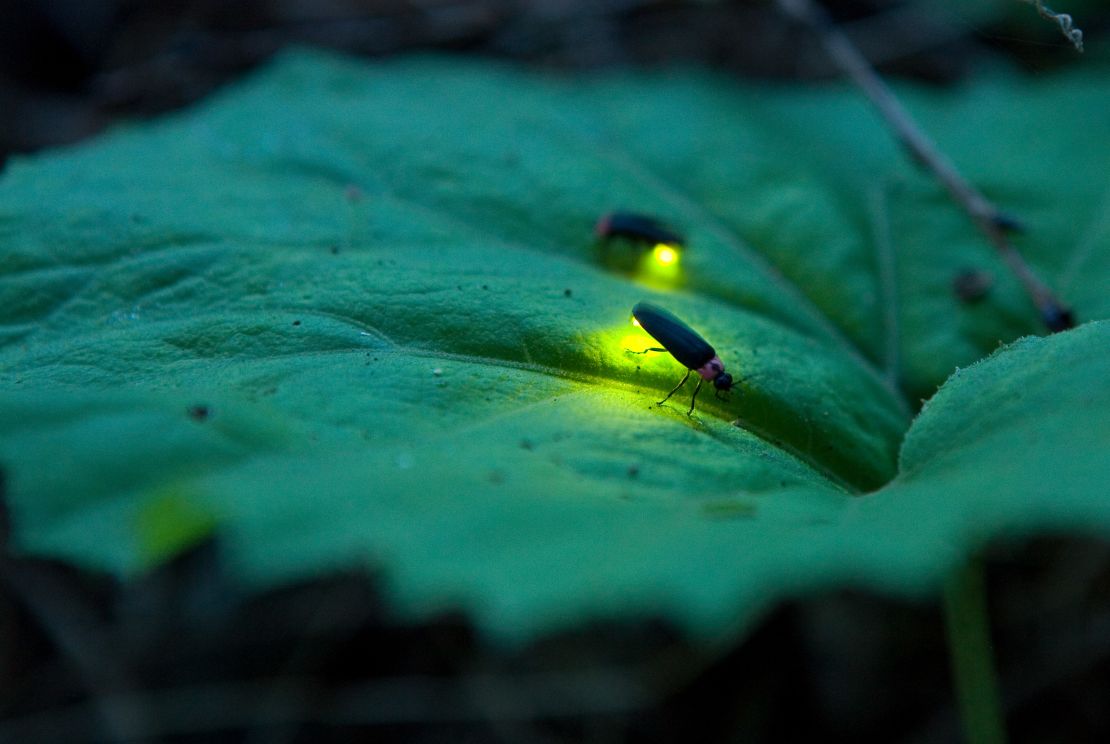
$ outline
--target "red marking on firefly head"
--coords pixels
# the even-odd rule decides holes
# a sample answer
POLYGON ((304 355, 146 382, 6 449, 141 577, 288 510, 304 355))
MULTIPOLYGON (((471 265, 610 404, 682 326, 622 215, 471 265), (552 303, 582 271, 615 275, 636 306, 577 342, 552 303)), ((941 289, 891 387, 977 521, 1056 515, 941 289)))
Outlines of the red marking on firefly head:
POLYGON ((595 227, 595 232, 598 237, 604 237, 609 234, 611 226, 611 214, 606 214, 600 218, 595 227))
POLYGON ((720 373, 724 371, 724 366, 719 357, 715 355, 711 360, 701 367, 695 370, 704 380, 710 381, 715 379, 720 373))

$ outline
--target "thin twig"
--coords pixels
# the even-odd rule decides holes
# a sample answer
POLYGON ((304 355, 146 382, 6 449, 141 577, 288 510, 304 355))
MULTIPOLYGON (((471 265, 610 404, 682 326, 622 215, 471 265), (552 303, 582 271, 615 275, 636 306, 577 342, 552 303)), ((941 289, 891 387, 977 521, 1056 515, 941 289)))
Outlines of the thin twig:
POLYGON ((1074 27, 1072 18, 1069 14, 1057 12, 1043 4, 1042 0, 1020 0, 1034 6, 1041 17, 1054 22, 1060 28, 1061 32, 1075 47, 1078 52, 1083 53, 1083 32, 1079 29, 1074 27))
POLYGON ((1072 311, 1058 300, 1045 283, 1038 277, 1009 240, 1009 233, 1021 230, 1021 224, 1013 217, 1003 212, 962 176, 954 165, 916 123, 894 94, 847 36, 834 25, 825 10, 812 0, 775 0, 777 6, 786 14, 813 29, 833 62, 861 88, 905 147, 915 159, 931 171, 989 240, 1021 283, 1039 311, 1043 322, 1054 333, 1074 326, 1072 311))

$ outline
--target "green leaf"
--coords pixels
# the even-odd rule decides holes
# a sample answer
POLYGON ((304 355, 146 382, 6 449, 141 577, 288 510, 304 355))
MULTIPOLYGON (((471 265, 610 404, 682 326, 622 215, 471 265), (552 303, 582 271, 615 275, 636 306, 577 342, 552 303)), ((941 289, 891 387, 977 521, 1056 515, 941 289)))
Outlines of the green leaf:
MULTIPOLYGON (((0 186, 0 465, 7 471, 18 547, 130 575, 216 531, 225 542, 232 572, 255 588, 356 564, 383 570, 397 608, 418 614, 461 604, 498 637, 519 638, 600 615, 663 612, 702 634, 737 626, 785 595, 846 583, 915 595, 937 591, 943 572, 991 537, 1053 529, 1110 530, 1099 486, 1106 479, 1108 324, 1098 322, 1050 339, 1025 339, 952 377, 910 426, 914 408, 956 369, 1037 328, 1035 314, 998 259, 936 185, 910 167, 854 92, 746 87, 698 72, 571 81, 433 59, 370 66, 305 51, 290 55, 192 112, 114 132, 89 145, 11 162, 0 186), (652 343, 628 323, 631 305, 644 298, 666 306, 707 337, 739 382, 727 403, 703 391, 692 418, 682 391, 661 408, 654 405, 685 371, 671 356, 629 354, 652 343), (616 207, 657 215, 688 236, 677 272, 618 262, 591 234, 599 214, 616 207), (981 304, 961 305, 949 285, 966 266, 992 272, 996 284, 981 304)), ((1110 154, 1104 140, 1110 94, 1095 74, 1032 82, 998 76, 949 94, 907 91, 909 103, 971 177, 1033 226, 1020 247, 1087 320, 1110 314, 1105 288, 1110 271, 1110 154)))

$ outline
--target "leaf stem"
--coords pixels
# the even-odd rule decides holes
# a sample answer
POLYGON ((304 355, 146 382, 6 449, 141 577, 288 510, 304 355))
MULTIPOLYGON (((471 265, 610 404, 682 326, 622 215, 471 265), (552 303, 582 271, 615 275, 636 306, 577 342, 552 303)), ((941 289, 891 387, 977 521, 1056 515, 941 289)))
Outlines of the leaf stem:
POLYGON ((1074 327, 1072 311, 1060 301, 1025 261, 1009 239, 1009 233, 1021 230, 1020 223, 991 202, 973 185, 963 177, 952 162, 918 125, 864 56, 844 32, 837 28, 824 9, 813 0, 774 0, 782 12, 812 29, 837 68, 852 79, 870 100, 899 140, 915 159, 933 174, 992 244, 1003 260, 1023 286, 1037 308, 1045 325, 1054 332, 1074 327))
POLYGON ((990 637, 983 566, 980 560, 973 558, 966 564, 956 569, 946 582, 943 596, 948 641, 953 670, 954 683, 966 740, 970 744, 1003 744, 1006 740, 990 637))

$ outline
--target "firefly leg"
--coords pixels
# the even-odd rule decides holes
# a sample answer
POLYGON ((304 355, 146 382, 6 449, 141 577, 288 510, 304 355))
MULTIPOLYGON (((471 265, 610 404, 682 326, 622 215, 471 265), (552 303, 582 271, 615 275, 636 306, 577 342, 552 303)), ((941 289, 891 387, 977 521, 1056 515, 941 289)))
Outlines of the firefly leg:
POLYGON ((688 412, 688 416, 692 414, 694 410, 696 398, 699 391, 705 379, 699 377, 698 382, 691 400, 691 404, 690 408, 688 412))
POLYGON ((639 351, 634 351, 626 349, 626 353, 635 354, 645 354, 649 352, 666 352, 666 349, 657 347, 649 348, 639 351))
POLYGON ((669 392, 665 398, 657 403, 657 405, 661 405, 666 402, 669 398, 683 386, 691 374, 692 370, 687 370, 686 374, 678 384, 669 392))

